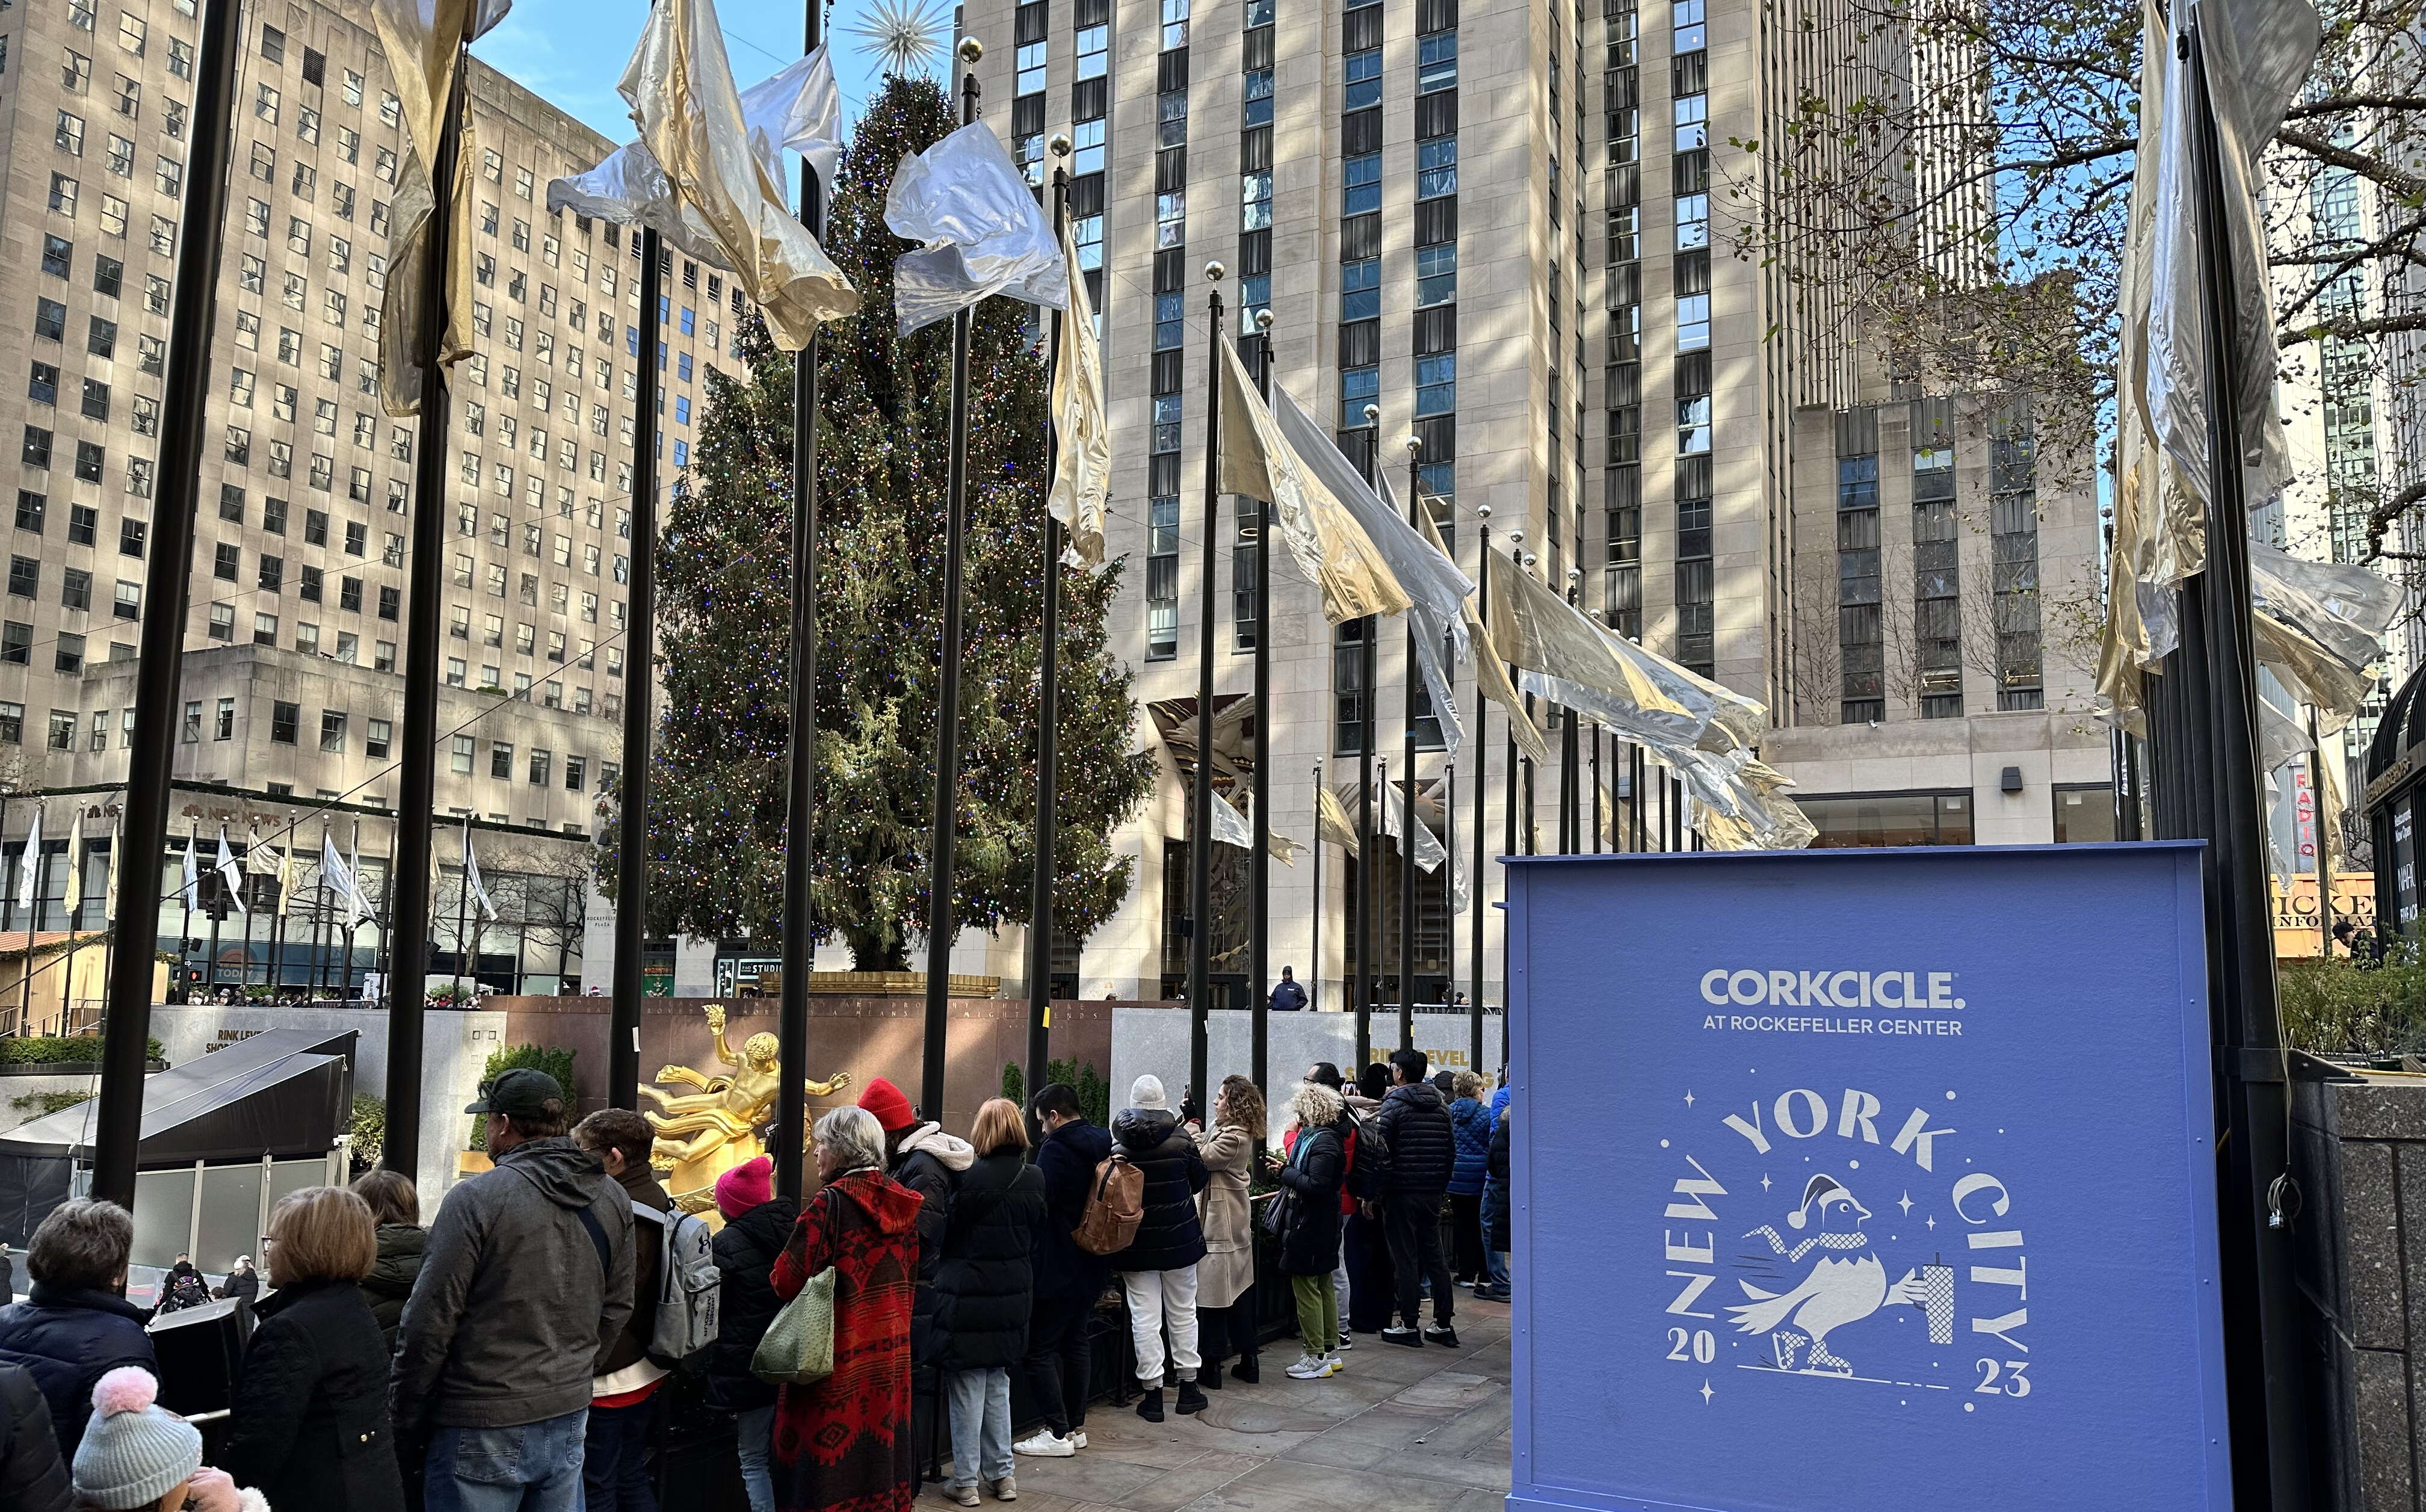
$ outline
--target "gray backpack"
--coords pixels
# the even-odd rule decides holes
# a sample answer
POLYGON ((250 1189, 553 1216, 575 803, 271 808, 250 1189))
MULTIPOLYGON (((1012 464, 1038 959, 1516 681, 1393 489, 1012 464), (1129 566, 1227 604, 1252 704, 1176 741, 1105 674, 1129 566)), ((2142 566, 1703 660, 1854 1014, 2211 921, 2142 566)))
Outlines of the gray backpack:
POLYGON ((655 1225, 659 1234, 660 1261, 655 1314, 646 1358, 669 1368, 687 1365, 716 1342, 719 1333, 720 1275, 712 1256, 712 1233, 701 1217, 677 1211, 666 1214, 635 1200, 636 1238, 648 1232, 641 1225, 655 1225))

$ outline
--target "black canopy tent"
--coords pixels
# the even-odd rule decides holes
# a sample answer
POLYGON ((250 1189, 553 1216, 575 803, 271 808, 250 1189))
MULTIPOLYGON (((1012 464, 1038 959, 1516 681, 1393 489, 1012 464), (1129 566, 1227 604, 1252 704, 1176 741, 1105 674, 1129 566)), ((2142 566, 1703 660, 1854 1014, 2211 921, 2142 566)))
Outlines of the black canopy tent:
MULTIPOLYGON (((146 1079, 137 1164, 143 1171, 189 1170, 197 1165, 258 1165, 266 1159, 324 1159, 349 1125, 356 1033, 282 1029, 257 1034, 146 1079)), ((92 1161, 96 1101, 90 1100, 0 1134, 0 1241, 21 1246, 49 1211, 80 1189, 76 1168, 92 1161)))

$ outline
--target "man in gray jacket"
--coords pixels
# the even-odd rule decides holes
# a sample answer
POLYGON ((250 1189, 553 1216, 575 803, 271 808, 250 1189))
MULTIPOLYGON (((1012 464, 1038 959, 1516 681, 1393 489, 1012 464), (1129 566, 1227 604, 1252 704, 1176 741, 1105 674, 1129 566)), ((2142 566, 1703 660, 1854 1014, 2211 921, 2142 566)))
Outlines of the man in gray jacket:
POLYGON ((495 1077, 465 1112, 484 1115, 494 1168, 451 1189, 429 1231, 423 1263, 398 1325, 389 1405, 401 1443, 425 1446, 424 1488, 428 1512, 519 1508, 523 1512, 577 1512, 582 1501, 585 1425, 593 1383, 634 1308, 634 1227, 628 1197, 594 1156, 567 1136, 567 1102, 558 1083, 539 1070, 519 1067, 495 1077))

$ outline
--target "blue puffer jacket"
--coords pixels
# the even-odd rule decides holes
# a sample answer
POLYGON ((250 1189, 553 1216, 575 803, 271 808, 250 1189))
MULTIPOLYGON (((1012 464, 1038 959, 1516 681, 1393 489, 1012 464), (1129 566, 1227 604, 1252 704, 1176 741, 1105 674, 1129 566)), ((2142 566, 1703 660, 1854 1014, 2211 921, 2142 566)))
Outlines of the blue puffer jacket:
POLYGON ((23 1367, 32 1375, 47 1402, 63 1457, 72 1458, 92 1411, 91 1392, 102 1375, 121 1365, 138 1365, 157 1375, 158 1367, 142 1311, 114 1295, 96 1291, 57 1288, 36 1281, 26 1301, 0 1309, 0 1362, 23 1367))
POLYGON ((1461 1098, 1452 1103, 1449 1110, 1456 1145, 1455 1166, 1447 1190, 1453 1195, 1479 1196, 1484 1188, 1491 1139, 1491 1115, 1481 1102, 1470 1098, 1461 1098))

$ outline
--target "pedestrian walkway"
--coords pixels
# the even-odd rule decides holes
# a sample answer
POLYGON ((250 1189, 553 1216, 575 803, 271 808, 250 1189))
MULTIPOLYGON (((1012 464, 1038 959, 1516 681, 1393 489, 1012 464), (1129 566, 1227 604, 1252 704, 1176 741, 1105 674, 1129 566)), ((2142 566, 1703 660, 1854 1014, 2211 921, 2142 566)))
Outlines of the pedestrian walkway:
MULTIPOLYGON (((1266 1346, 1259 1385, 1226 1381, 1201 1414, 1149 1424, 1128 1408, 1091 1407, 1086 1429, 1091 1446, 1069 1459, 1019 1458, 1019 1512, 1302 1512, 1308 1507, 1363 1505, 1383 1493, 1394 1512, 1499 1512, 1509 1487, 1511 1448, 1509 1307, 1472 1301, 1461 1294, 1457 1320, 1459 1348, 1384 1346, 1376 1335, 1357 1335, 1345 1372, 1318 1382, 1291 1380, 1284 1371, 1298 1353, 1292 1339, 1266 1346), (1372 1477, 1377 1470, 1389 1477, 1383 1488, 1372 1477)), ((931 1487, 920 1503, 944 1504, 931 1487)))

